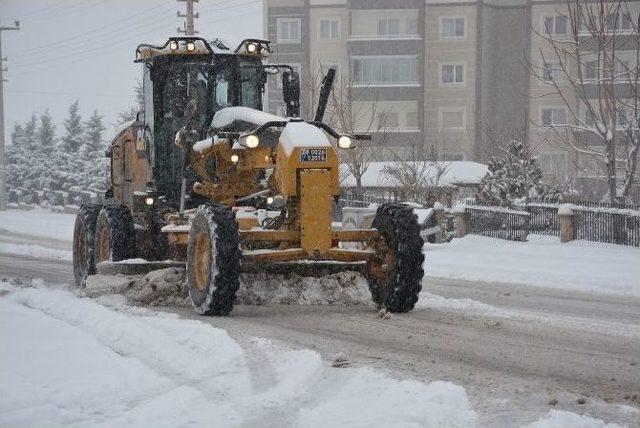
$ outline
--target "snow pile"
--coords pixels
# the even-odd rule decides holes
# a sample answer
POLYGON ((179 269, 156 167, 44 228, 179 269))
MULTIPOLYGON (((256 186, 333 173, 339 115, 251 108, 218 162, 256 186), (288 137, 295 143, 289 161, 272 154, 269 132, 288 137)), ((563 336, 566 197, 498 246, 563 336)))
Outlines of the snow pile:
POLYGON ((216 128, 222 128, 230 125, 237 121, 249 122, 258 125, 262 125, 267 122, 274 121, 286 121, 285 118, 257 110, 246 107, 226 107, 216 112, 211 123, 211 127, 216 128))
POLYGON ((450 244, 425 245, 425 274, 432 277, 455 278, 469 280, 490 281, 593 292, 640 296, 640 249, 632 247, 583 241, 574 241, 560 244, 559 238, 539 235, 528 235, 528 242, 519 242, 469 235, 460 239, 454 239, 450 244))
POLYGON ((296 274, 283 275, 279 274, 241 274, 241 285, 237 295, 237 302, 242 304, 257 305, 282 304, 303 305, 371 305, 371 297, 366 280, 360 274, 353 272, 340 272, 335 274, 319 277, 303 277, 296 274))
POLYGON ((583 428, 623 428, 617 424, 608 424, 598 419, 565 411, 551 410, 547 416, 529 425, 524 428, 566 428, 570 427, 583 428))
POLYGON ((73 236, 73 231, 75 219, 75 214, 54 213, 44 210, 21 211, 21 210, 0 211, 0 230, 4 229, 11 232, 40 237, 62 240, 71 241, 73 236))
POLYGON ((317 353, 309 350, 291 351, 264 339, 251 339, 243 347, 222 330, 201 322, 143 311, 134 312, 123 307, 115 310, 64 291, 45 289, 19 289, 1 283, 0 311, 1 325, 11 327, 0 330, 3 345, 0 372, 0 426, 57 426, 62 425, 107 427, 246 426, 264 426, 266 420, 273 426, 434 426, 474 427, 477 417, 463 388, 446 382, 397 381, 365 368, 330 368, 317 353))
MULTIPOLYGON (((259 305, 285 304, 290 305, 370 305, 371 298, 367 282, 360 274, 353 272, 340 272, 320 277, 304 277, 296 274, 248 273, 240 275, 240 287, 236 295, 236 304, 259 305)), ((84 294, 89 297, 95 297, 111 294, 122 294, 129 304, 144 306, 192 306, 186 285, 184 269, 172 267, 149 272, 145 275, 93 275, 88 278, 84 294)))

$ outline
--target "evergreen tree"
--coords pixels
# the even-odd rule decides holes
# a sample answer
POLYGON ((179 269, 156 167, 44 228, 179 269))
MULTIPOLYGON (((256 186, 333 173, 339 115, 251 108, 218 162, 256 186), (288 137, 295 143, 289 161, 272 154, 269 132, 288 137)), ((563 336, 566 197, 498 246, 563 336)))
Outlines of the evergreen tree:
POLYGON ((103 116, 99 114, 97 110, 95 110, 91 116, 85 123, 85 134, 86 138, 85 145, 85 158, 89 159, 94 156, 100 151, 104 151, 105 147, 103 140, 103 134, 106 129, 103 122, 103 116))
POLYGON ((64 153, 78 153, 83 142, 83 127, 80 114, 79 113, 79 101, 77 100, 69 107, 69 116, 64 122, 65 134, 61 141, 61 148, 64 153))
POLYGON ((38 123, 36 115, 32 113, 31 119, 23 126, 24 132, 24 142, 26 150, 35 151, 37 148, 37 138, 38 140, 37 131, 38 123))
POLYGON ((49 154, 53 152, 56 141, 56 130, 49 112, 48 109, 40 118, 40 123, 37 132, 37 141, 39 146, 39 150, 45 153, 49 154))
POLYGON ((522 142, 512 141, 503 149, 504 155, 492 158, 488 164, 489 173, 483 178, 477 197, 478 201, 484 204, 511 207, 518 202, 525 202, 528 198, 541 197, 558 199, 562 193, 559 188, 550 188, 542 182, 543 175, 542 170, 535 159, 531 156, 531 152, 522 142))

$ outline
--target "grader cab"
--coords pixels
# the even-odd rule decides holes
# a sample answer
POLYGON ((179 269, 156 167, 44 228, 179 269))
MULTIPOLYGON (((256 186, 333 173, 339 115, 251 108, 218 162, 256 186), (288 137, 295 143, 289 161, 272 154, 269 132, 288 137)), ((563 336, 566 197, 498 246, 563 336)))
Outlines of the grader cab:
POLYGON ((184 264, 191 301, 200 314, 228 315, 232 309, 241 271, 249 266, 331 263, 343 269, 364 268, 374 303, 396 313, 411 310, 418 298, 422 279, 422 241, 416 219, 410 207, 399 204, 380 205, 371 228, 344 230, 332 227, 332 213, 339 196, 339 151, 351 149, 353 141, 367 136, 343 135, 321 121, 334 74, 331 70, 324 81, 318 113, 312 122, 299 118, 299 77, 288 65, 262 64, 270 49, 267 40, 245 40, 233 52, 218 41, 211 43, 196 37, 170 38, 163 46, 139 45, 135 58, 143 67, 144 112, 117 134, 107 153, 111 160, 111 184, 104 206, 81 206, 77 217, 74 236, 74 271, 78 288, 84 286, 87 276, 94 274, 101 263, 143 258, 150 263, 168 259, 184 264), (268 74, 281 73, 287 119, 262 112, 262 96, 268 74))

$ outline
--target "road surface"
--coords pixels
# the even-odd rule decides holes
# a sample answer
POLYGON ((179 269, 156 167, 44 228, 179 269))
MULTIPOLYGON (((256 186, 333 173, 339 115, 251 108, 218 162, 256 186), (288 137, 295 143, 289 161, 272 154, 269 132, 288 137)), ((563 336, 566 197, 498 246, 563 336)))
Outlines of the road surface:
MULTIPOLYGON (((297 347, 314 349, 329 361, 338 353, 343 353, 359 365, 370 366, 396 377, 426 380, 446 380, 465 386, 484 426, 512 426, 533 421, 553 407, 566 410, 632 426, 640 426, 640 299, 582 293, 513 285, 427 278, 423 290, 450 299, 470 299, 492 306, 495 310, 485 313, 447 307, 416 310, 408 314, 395 314, 389 319, 379 319, 373 307, 279 306, 236 306, 230 318, 200 318, 189 308, 161 308, 187 318, 195 318, 226 330, 238 341, 246 343, 251 336, 267 337, 297 347)), ((39 277, 50 283, 72 283, 71 262, 0 253, 0 277, 39 277)))

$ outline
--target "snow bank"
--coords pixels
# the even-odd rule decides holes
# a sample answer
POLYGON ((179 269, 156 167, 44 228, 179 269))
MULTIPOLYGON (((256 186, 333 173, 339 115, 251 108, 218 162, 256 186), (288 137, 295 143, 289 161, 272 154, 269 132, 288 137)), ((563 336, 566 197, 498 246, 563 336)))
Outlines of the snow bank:
POLYGON ((11 327, 1 329, 2 363, 0 370, 0 426, 55 426, 64 425, 101 427, 264 426, 267 419, 270 426, 446 426, 475 427, 477 417, 463 388, 446 382, 397 381, 365 368, 331 368, 321 360, 317 353, 309 350, 291 350, 264 339, 250 339, 241 346, 224 331, 198 321, 180 319, 171 315, 102 306, 92 300, 78 298, 69 292, 44 288, 22 289, 0 283, 0 325, 11 327))
POLYGON ((44 210, 34 210, 28 211, 16 210, 0 211, 0 228, 11 232, 46 238, 71 241, 73 237, 73 231, 75 219, 75 214, 54 213, 44 210))
POLYGON ((583 428, 623 428, 619 425, 615 424, 608 424, 598 419, 565 411, 551 410, 547 416, 529 425, 524 428, 566 428, 570 427, 583 428))
POLYGON ((640 249, 632 247, 583 241, 575 241, 560 244, 559 238, 539 235, 528 235, 528 242, 517 242, 470 235, 460 239, 455 239, 449 244, 425 245, 425 273, 429 276, 470 280, 491 281, 583 291, 640 296, 640 249))
POLYGON ((0 242, 0 253, 7 253, 40 258, 66 260, 71 261, 72 259, 72 251, 68 250, 47 248, 39 245, 19 244, 4 242, 0 242))
POLYGON ((304 122, 290 122, 283 130, 280 136, 279 141, 283 147, 287 155, 291 155, 294 149, 300 147, 314 147, 312 148, 330 147, 331 145, 324 132, 315 126, 304 122))
POLYGON ((262 125, 267 122, 274 121, 286 121, 285 118, 257 110, 246 107, 227 107, 216 112, 211 123, 211 127, 216 128, 222 128, 230 125, 235 121, 242 121, 256 124, 258 126, 262 125))

